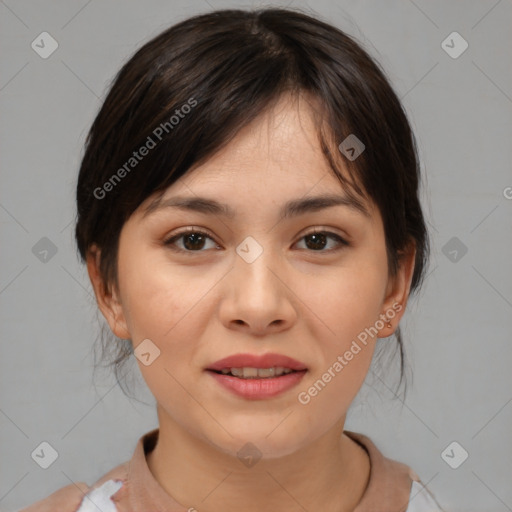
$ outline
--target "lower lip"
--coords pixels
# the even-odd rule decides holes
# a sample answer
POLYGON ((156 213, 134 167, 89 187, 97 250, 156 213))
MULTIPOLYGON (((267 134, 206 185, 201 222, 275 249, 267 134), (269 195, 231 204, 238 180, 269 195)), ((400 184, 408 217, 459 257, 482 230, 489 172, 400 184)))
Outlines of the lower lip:
POLYGON ((294 372, 277 377, 272 378, 246 379, 238 378, 230 375, 226 375, 207 370, 208 373, 220 384, 235 394, 243 398, 256 400, 261 399, 266 399, 274 397, 296 386, 301 380, 306 372, 306 370, 294 372))

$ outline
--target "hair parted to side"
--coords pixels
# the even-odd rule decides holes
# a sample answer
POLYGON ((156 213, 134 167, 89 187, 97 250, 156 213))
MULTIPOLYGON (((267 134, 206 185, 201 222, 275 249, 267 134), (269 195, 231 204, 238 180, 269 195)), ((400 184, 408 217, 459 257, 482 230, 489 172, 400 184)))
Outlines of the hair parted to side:
MULTIPOLYGON (((187 19, 167 29, 142 46, 122 67, 116 76, 87 136, 76 189, 77 211, 75 234, 80 259, 84 262, 93 243, 101 249, 100 273, 107 291, 117 286, 117 263, 119 236, 123 225, 142 202, 150 196, 161 194, 192 167, 210 157, 234 138, 238 131, 271 107, 285 92, 307 98, 318 117, 318 136, 325 158, 347 193, 354 198, 368 198, 377 206, 383 219, 390 276, 396 272, 402 252, 412 243, 417 249, 410 293, 418 290, 423 280, 429 253, 429 239, 419 199, 420 170, 415 139, 403 108, 381 68, 359 44, 347 34, 325 22, 298 11, 270 8, 255 10, 219 10, 187 19), (340 154, 338 146, 351 133, 365 144, 365 151, 351 162, 340 154), (147 143, 149 135, 157 144, 130 170, 126 165, 134 151, 147 143), (348 174, 341 169, 340 162, 348 169, 348 174), (116 173, 121 179, 111 180, 116 173)), ((119 371, 132 352, 130 340, 118 340, 111 334, 110 338, 102 336, 104 354, 113 355, 111 362, 119 383, 119 371)), ((400 356, 400 387, 404 376, 404 353, 401 332, 398 326, 395 333, 400 356)))

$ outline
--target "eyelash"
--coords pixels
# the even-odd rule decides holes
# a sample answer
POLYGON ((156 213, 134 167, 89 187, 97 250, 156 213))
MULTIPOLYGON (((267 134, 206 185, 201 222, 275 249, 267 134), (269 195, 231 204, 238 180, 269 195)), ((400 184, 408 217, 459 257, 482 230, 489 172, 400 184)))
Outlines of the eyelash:
MULTIPOLYGON (((169 247, 172 250, 176 252, 191 254, 205 252, 204 250, 191 251, 179 248, 173 244, 184 236, 190 234, 197 234, 205 236, 217 243, 215 239, 208 233, 200 229, 195 228, 188 228, 177 233, 164 241, 164 245, 169 247)), ((301 240, 309 236, 316 234, 323 234, 328 236, 328 238, 333 238, 340 244, 337 248, 325 250, 319 250, 317 251, 305 249, 306 251, 314 253, 326 253, 331 254, 351 245, 350 243, 340 236, 335 233, 324 230, 314 230, 303 235, 300 239, 301 240)))

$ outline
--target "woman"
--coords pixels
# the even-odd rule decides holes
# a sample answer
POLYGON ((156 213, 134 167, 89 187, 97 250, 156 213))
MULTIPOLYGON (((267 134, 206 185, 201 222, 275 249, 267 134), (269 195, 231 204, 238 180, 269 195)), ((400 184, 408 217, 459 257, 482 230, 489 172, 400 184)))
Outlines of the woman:
POLYGON ((282 9, 266 9, 257 11, 223 10, 187 19, 147 42, 120 70, 89 133, 78 179, 76 238, 79 252, 87 267, 99 307, 120 345, 117 365, 134 353, 144 378, 157 403, 159 427, 140 437, 131 460, 117 466, 91 486, 81 483, 65 487, 25 511, 214 511, 242 508, 246 511, 388 511, 427 512, 442 510, 411 468, 384 456, 366 435, 344 430, 347 411, 368 373, 377 340, 395 335, 403 357, 399 324, 410 294, 420 287, 428 255, 428 237, 418 196, 420 176, 414 138, 400 102, 380 68, 354 40, 331 25, 301 13, 282 9))

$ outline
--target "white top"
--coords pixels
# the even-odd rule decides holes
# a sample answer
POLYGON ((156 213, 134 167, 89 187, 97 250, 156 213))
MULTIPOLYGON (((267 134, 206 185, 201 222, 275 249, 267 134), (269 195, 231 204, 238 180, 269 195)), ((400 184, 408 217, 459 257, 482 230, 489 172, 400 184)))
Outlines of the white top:
MULTIPOLYGON (((122 486, 122 481, 109 480, 101 486, 86 494, 77 512, 97 512, 101 509, 101 512, 118 512, 118 509, 110 497, 118 491, 122 486)), ((441 508, 437 505, 429 491, 415 480, 412 484, 408 507, 405 512, 443 512, 441 508)))

